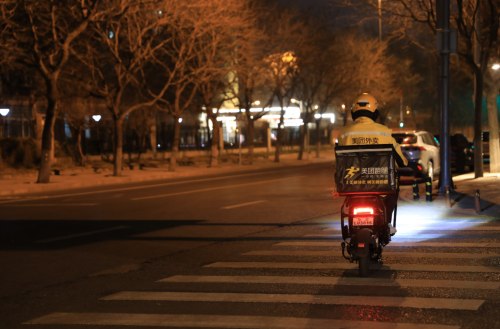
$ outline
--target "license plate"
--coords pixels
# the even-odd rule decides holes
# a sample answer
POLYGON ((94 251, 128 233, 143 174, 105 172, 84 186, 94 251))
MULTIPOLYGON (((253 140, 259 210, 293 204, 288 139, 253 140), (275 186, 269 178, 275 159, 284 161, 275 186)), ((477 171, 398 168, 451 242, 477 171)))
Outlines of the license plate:
POLYGON ((368 217, 354 217, 353 220, 353 225, 356 226, 362 226, 373 225, 374 219, 374 217, 370 216, 366 216, 368 217))

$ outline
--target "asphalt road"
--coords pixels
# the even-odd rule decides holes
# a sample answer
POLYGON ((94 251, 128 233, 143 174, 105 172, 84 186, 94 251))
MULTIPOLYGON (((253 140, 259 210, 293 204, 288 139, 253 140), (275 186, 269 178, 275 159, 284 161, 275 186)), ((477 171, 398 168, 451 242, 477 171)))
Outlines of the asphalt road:
POLYGON ((320 164, 300 167, 227 175, 92 188, 0 199, 0 328, 137 328, 141 327, 210 328, 403 328, 411 329, 500 328, 499 300, 500 266, 500 227, 498 222, 466 218, 443 219, 404 201, 400 203, 400 232, 386 250, 383 266, 373 266, 369 280, 359 280, 356 266, 341 258, 338 216, 342 200, 332 200, 333 173, 329 165, 320 164))

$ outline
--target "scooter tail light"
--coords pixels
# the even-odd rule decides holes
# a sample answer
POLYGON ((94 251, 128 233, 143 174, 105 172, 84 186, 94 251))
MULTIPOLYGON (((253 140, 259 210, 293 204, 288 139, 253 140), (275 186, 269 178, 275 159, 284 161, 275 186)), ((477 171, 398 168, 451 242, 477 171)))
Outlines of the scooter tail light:
POLYGON ((363 214, 369 214, 373 215, 374 213, 374 209, 371 207, 357 207, 356 209, 355 207, 353 211, 354 215, 363 214))
POLYGON ((417 165, 418 170, 422 171, 424 169, 419 165, 417 165))

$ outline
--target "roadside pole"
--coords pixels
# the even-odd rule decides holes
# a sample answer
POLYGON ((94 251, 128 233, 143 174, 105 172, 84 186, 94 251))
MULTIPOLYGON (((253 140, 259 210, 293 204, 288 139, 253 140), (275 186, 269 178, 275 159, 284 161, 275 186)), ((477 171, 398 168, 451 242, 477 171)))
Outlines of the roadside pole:
POLYGON ((241 122, 238 122, 238 136, 239 152, 239 165, 240 167, 242 163, 241 158, 242 160, 242 156, 241 139, 241 122))
POLYGON ((449 63, 451 50, 450 45, 450 0, 437 0, 438 21, 437 22, 437 42, 436 40, 437 51, 441 59, 440 84, 440 93, 441 125, 440 133, 441 135, 441 170, 442 172, 439 193, 447 193, 446 186, 449 186, 449 192, 454 192, 454 187, 451 178, 450 153, 450 142, 449 111, 449 85, 449 63))

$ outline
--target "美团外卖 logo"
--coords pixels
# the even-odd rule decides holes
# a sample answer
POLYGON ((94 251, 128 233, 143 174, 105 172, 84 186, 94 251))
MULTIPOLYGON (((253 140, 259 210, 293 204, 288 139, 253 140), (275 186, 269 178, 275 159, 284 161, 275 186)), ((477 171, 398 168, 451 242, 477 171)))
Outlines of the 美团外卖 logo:
POLYGON ((344 178, 344 179, 348 178, 348 175, 350 179, 351 178, 353 177, 355 173, 360 171, 360 168, 356 168, 353 166, 350 168, 345 170, 347 171, 348 171, 348 172, 344 178))

